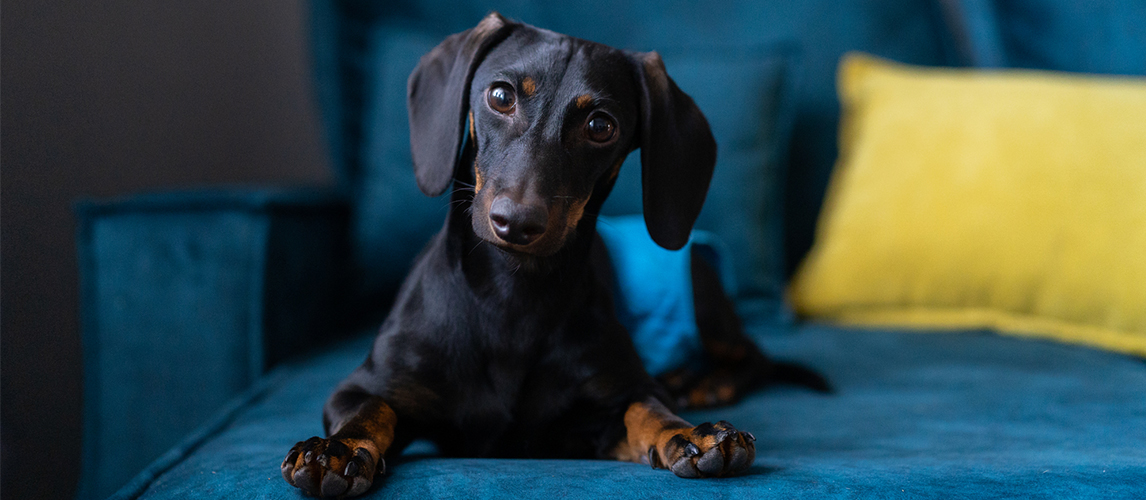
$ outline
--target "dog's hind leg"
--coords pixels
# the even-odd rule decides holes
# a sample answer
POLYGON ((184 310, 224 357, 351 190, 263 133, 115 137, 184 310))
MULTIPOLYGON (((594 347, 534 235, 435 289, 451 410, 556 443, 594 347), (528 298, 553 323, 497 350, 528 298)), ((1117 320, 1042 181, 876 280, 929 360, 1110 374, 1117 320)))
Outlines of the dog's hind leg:
POLYGON ((691 258, 694 304, 699 336, 706 356, 705 370, 686 368, 666 373, 659 378, 675 399, 678 406, 684 408, 697 408, 733 404, 753 389, 769 383, 789 383, 808 387, 821 392, 830 392, 828 384, 821 376, 810 370, 795 364, 773 361, 746 335, 733 303, 724 292, 718 273, 709 262, 694 250, 691 258))
POLYGON ((747 469, 755 458, 755 438, 751 433, 739 431, 728 422, 706 423, 694 427, 686 421, 674 414, 657 399, 652 397, 645 400, 632 403, 624 414, 625 435, 614 451, 614 459, 648 464, 654 468, 668 468, 678 476, 688 478, 719 477, 737 474, 747 469))
POLYGON ((313 496, 332 497, 356 496, 364 492, 371 486, 376 474, 385 474, 385 464, 383 456, 394 441, 395 436, 396 414, 382 398, 349 387, 335 393, 328 402, 324 414, 329 434, 328 438, 313 437, 292 447, 281 467, 282 475, 287 482, 313 496))

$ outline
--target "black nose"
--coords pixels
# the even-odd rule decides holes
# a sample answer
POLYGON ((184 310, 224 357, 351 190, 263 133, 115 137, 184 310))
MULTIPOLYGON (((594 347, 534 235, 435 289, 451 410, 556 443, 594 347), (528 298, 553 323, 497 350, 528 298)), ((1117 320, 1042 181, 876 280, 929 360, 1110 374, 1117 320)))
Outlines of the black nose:
POLYGON ((547 210, 544 206, 526 205, 518 203, 504 196, 500 196, 494 200, 490 207, 489 218, 496 235, 504 241, 517 245, 527 245, 538 239, 545 233, 548 220, 547 210))

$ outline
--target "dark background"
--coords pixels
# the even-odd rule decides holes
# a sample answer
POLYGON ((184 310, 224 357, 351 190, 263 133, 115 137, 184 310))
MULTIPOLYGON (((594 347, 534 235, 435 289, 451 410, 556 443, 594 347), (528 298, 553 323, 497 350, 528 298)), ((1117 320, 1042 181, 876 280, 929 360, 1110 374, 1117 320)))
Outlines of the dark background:
POLYGON ((71 498, 80 467, 82 362, 80 344, 77 263, 72 206, 79 199, 212 184, 308 185, 328 183, 330 178, 313 92, 308 32, 308 3, 300 0, 187 0, 176 2, 3 0, 0 33, 0 115, 0 224, 2 351, 0 355, 2 394, 2 492, 4 498, 71 498))

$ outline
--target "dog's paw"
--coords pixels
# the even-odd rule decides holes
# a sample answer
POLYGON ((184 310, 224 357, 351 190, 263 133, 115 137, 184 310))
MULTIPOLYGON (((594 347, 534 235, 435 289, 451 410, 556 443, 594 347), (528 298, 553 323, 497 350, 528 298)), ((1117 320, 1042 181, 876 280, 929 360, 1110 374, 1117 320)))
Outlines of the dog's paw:
POLYGON ((685 369, 663 375, 658 379, 665 387, 673 397, 677 407, 683 409, 700 409, 730 405, 738 402, 751 384, 752 375, 745 373, 738 374, 726 369, 717 369, 707 373, 699 374, 685 369))
POLYGON ((705 423, 674 435, 658 449, 649 448, 649 462, 655 468, 668 468, 679 477, 691 478, 723 477, 741 473, 751 465, 755 458, 755 436, 748 432, 739 431, 731 424, 725 421, 721 421, 715 424, 705 423))
POLYGON ((371 486, 376 472, 380 474, 385 474, 385 462, 380 457, 376 463, 372 455, 366 449, 336 440, 313 437, 306 441, 300 442, 291 448, 281 466, 282 475, 288 483, 300 489, 308 495, 326 497, 344 497, 360 495, 371 486))

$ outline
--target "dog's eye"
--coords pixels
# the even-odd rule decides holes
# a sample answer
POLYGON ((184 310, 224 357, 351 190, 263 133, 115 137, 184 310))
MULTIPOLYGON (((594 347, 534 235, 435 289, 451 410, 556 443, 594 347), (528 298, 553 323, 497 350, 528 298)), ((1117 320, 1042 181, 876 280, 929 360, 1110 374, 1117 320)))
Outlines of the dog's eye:
POLYGON ((490 107, 496 111, 503 114, 509 114, 513 112, 515 108, 516 100, 513 90, 508 84, 502 83, 497 83, 490 87, 487 93, 487 100, 490 107))
POLYGON ((595 142, 602 143, 607 142, 613 138, 616 132, 616 124, 612 118, 603 114, 592 115, 586 124, 586 132, 589 139, 595 142))

